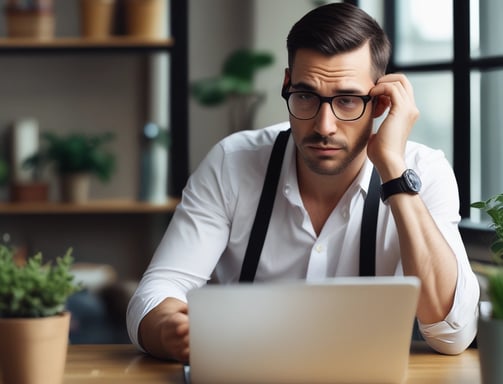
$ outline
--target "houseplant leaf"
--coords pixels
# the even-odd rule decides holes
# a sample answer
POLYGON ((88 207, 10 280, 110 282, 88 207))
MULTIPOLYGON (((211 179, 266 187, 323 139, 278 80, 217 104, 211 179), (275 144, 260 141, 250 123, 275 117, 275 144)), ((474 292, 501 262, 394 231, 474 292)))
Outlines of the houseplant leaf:
POLYGON ((81 286, 73 281, 74 278, 70 271, 73 260, 71 247, 63 257, 56 258, 55 263, 44 263, 41 252, 29 258, 24 265, 20 265, 15 262, 12 249, 0 244, 0 318, 31 318, 52 316, 63 312, 68 297, 81 289, 81 286))

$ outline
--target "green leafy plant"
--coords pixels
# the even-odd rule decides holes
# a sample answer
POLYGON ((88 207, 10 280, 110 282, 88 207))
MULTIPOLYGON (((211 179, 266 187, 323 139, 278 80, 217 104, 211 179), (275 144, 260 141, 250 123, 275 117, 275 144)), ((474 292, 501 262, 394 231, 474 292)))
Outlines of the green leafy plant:
POLYGON ((27 260, 22 266, 15 262, 13 250, 5 245, 0 245, 0 318, 27 318, 46 317, 59 314, 64 311, 66 302, 69 296, 82 289, 80 284, 75 283, 70 269, 73 263, 72 248, 68 249, 65 255, 57 258, 55 263, 44 263, 42 254, 38 253, 27 260))
POLYGON ((58 173, 63 174, 86 172, 96 175, 102 181, 108 181, 115 169, 116 161, 116 156, 105 146, 115 137, 110 133, 106 133, 95 135, 88 135, 80 133, 73 133, 66 136, 62 136, 52 133, 47 132, 42 135, 42 140, 46 143, 39 152, 25 161, 25 166, 34 168, 35 174, 35 179, 39 177, 42 167, 47 164, 54 164, 58 173))
POLYGON ((491 226, 495 231, 496 236, 495 240, 491 243, 490 248, 496 264, 496 268, 490 268, 485 270, 485 274, 487 278, 487 291, 492 307, 492 317, 496 319, 503 319, 503 192, 488 199, 488 200, 471 203, 471 207, 479 209, 486 213, 490 218, 492 223, 491 226))
POLYGON ((242 49, 234 52, 225 60, 220 74, 216 76, 195 81, 191 86, 191 94, 201 105, 209 107, 221 105, 226 102, 230 102, 229 115, 230 133, 240 130, 252 129, 253 120, 257 109, 265 98, 265 93, 254 90, 254 76, 257 71, 272 64, 274 60, 273 55, 267 52, 262 52, 246 49, 242 49))
POLYGON ((210 106, 221 104, 233 95, 245 95, 254 93, 253 81, 255 73, 260 69, 268 66, 272 64, 274 60, 272 54, 265 52, 259 52, 245 49, 241 49, 234 52, 224 61, 221 73, 217 76, 196 81, 192 84, 191 93, 194 98, 203 105, 210 106))

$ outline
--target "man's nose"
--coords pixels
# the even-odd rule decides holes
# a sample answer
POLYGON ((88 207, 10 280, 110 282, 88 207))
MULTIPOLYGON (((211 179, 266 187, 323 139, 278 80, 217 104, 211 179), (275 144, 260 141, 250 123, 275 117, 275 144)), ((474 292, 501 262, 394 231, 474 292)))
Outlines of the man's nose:
POLYGON ((330 103, 325 101, 321 103, 319 111, 316 117, 316 130, 320 135, 325 136, 330 136, 334 134, 337 130, 337 119, 332 110, 330 103))

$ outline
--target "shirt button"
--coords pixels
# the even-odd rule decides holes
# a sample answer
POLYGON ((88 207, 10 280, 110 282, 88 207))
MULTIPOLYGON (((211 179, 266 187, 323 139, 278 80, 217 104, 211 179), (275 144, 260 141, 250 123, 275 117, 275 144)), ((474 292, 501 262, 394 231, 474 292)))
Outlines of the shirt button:
POLYGON ((316 252, 320 253, 323 252, 323 245, 318 244, 315 248, 316 252))
POLYGON ((284 192, 286 196, 287 195, 290 194, 291 190, 291 187, 288 185, 287 184, 284 188, 284 192))

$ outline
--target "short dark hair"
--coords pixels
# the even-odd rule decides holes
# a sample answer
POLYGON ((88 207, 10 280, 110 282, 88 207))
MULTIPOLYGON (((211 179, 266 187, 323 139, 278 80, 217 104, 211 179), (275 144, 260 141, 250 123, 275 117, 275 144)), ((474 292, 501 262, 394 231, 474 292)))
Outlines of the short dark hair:
POLYGON ((376 79, 385 74, 391 51, 391 45, 384 31, 374 19, 361 9, 348 3, 331 3, 316 8, 309 12, 294 24, 287 37, 288 64, 291 69, 297 50, 303 48, 315 50, 326 55, 331 55, 348 52, 358 48, 369 41, 373 69, 376 79))

